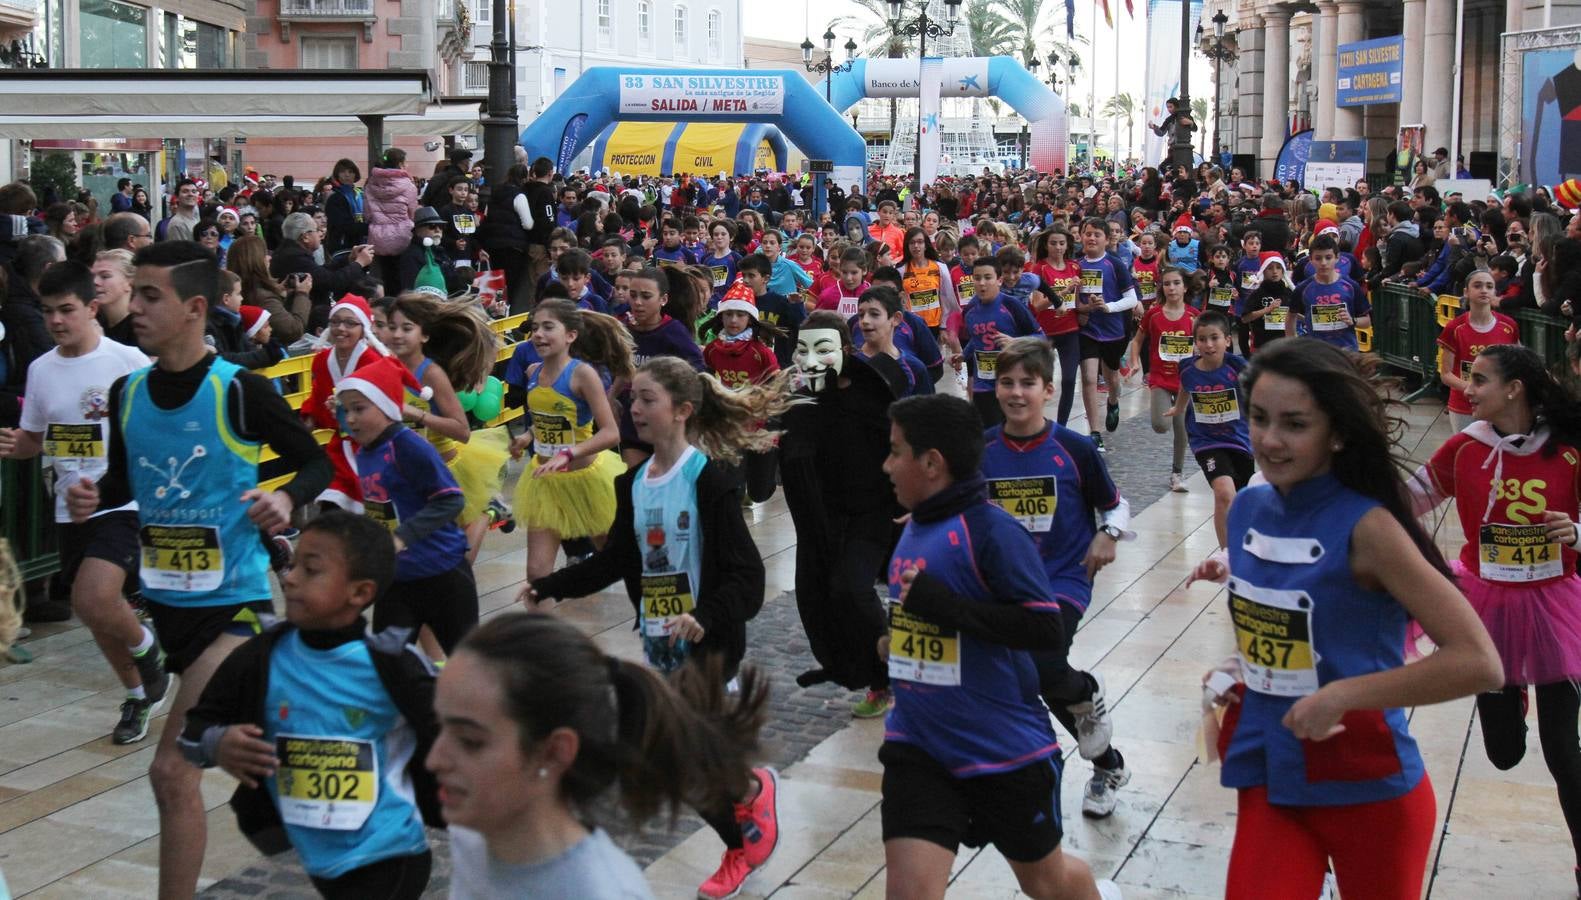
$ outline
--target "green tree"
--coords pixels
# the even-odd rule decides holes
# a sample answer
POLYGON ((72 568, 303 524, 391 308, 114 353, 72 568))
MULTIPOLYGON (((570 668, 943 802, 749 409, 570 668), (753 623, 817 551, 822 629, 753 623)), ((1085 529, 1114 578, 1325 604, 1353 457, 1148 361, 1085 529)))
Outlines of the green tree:
POLYGON ((28 181, 41 205, 51 202, 50 198, 59 201, 73 200, 77 192, 77 175, 72 155, 61 152, 51 152, 35 156, 28 181))
POLYGON ((1138 107, 1136 99, 1128 93, 1122 92, 1111 97, 1106 100, 1099 114, 1103 116, 1118 121, 1123 119, 1126 124, 1128 142, 1127 147, 1127 156, 1134 156, 1134 122, 1138 107))
POLYGON ((963 22, 969 36, 972 56, 987 57, 1013 54, 1017 52, 1017 30, 1015 25, 997 10, 998 0, 970 0, 965 7, 963 22))
MULTIPOLYGON (((903 58, 915 52, 914 38, 895 34, 889 25, 887 0, 851 0, 861 11, 859 15, 843 16, 833 21, 833 26, 858 29, 860 33, 858 55, 871 58, 903 58)), ((926 7, 926 0, 902 0, 902 20, 912 20, 926 7)), ((889 98, 890 132, 893 136, 897 120, 897 98, 889 98)))
POLYGON ((1200 147, 1199 151, 1205 159, 1208 155, 1206 149, 1206 139, 1209 133, 1208 123, 1209 105, 1205 97, 1198 96, 1192 99, 1191 106, 1192 113, 1198 130, 1200 147))
POLYGON ((1013 31, 1015 42, 1015 53, 1025 67, 1033 60, 1039 59, 1038 42, 1051 32, 1051 25, 1045 20, 1045 0, 996 0, 1013 31))

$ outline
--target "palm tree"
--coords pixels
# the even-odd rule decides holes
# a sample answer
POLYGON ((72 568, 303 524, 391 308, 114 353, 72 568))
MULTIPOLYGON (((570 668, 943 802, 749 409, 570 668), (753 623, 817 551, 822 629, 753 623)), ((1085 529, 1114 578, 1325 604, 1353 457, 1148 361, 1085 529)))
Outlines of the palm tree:
POLYGON ((1015 34, 1014 54, 1019 55, 1024 66, 1039 58, 1037 42, 1052 29, 1044 19, 1044 0, 997 0, 1015 34))
MULTIPOLYGON (((1137 101, 1131 94, 1122 92, 1111 97, 1106 101, 1099 114, 1117 122, 1123 119, 1126 124, 1128 139, 1128 145, 1127 156, 1134 155, 1134 121, 1137 110, 1137 101)), ((1115 153, 1118 157, 1118 146, 1115 153)))
POLYGON ((1017 51, 1018 33, 1016 26, 996 9, 997 0, 970 0, 965 7, 963 22, 969 36, 972 56, 987 57, 1013 54, 1017 51))
MULTIPOLYGON (((862 30, 858 55, 873 58, 903 58, 916 51, 912 38, 894 34, 890 26, 887 0, 851 0, 864 14, 853 16, 843 16, 835 20, 831 25, 862 30)), ((902 19, 912 19, 925 7, 927 0, 903 0, 902 19)), ((894 133, 898 116, 897 99, 892 97, 889 102, 890 135, 894 133)))
POLYGON ((1191 103, 1192 114, 1199 131, 1200 154, 1206 159, 1206 140, 1209 130, 1206 123, 1209 115, 1209 106, 1206 98, 1200 96, 1193 99, 1191 103))

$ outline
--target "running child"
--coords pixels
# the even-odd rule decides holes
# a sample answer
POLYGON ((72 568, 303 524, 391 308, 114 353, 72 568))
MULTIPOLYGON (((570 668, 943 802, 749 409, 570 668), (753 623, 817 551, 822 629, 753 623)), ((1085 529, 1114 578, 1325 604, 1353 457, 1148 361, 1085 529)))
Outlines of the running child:
POLYGON ((88 629, 126 693, 111 739, 117 746, 137 742, 146 736, 150 719, 164 703, 171 678, 164 668, 164 652, 154 633, 140 622, 123 595, 135 591, 140 558, 138 509, 135 501, 100 510, 82 523, 73 523, 65 500, 70 487, 81 480, 96 481, 107 469, 112 431, 107 422, 109 387, 119 379, 150 365, 141 350, 106 339, 98 323, 93 271, 80 263, 68 260, 47 268, 37 282, 38 306, 57 346, 29 364, 19 429, 0 428, 0 458, 20 460, 46 455, 53 469, 54 508, 61 562, 60 583, 69 586, 72 610, 88 629))
POLYGON ((1239 382, 1247 362, 1229 351, 1229 320, 1211 310, 1196 317, 1193 328, 1195 355, 1177 364, 1179 384, 1175 405, 1163 416, 1186 419, 1187 442, 1214 494, 1214 525, 1220 548, 1228 546, 1227 516, 1236 493, 1247 486, 1254 469, 1248 426, 1243 411, 1244 393, 1239 382))
MULTIPOLYGON (((713 671, 723 682, 735 678, 746 649, 746 623, 761 609, 765 575, 762 560, 740 512, 739 478, 730 466, 744 449, 768 450, 777 434, 758 425, 783 413, 791 401, 783 374, 766 384, 728 391, 712 376, 695 372, 678 359, 660 357, 642 365, 632 383, 632 414, 640 436, 654 448, 651 458, 616 481, 618 510, 610 539, 592 558, 530 582, 521 599, 530 604, 592 594, 623 579, 635 609, 644 655, 650 667, 673 673, 691 658, 712 659, 713 671)), ((777 776, 771 768, 756 768, 734 804, 700 811, 727 847, 717 871, 698 889, 701 898, 733 897, 752 872, 765 864, 778 843, 777 776)))
POLYGON ((1339 254, 1337 238, 1331 235, 1321 235, 1311 242, 1309 261, 1315 272, 1292 294, 1284 326, 1285 337, 1295 337, 1299 320, 1311 337, 1353 352, 1359 350, 1356 329, 1369 327, 1371 323, 1371 309, 1364 287, 1342 275, 1335 266, 1339 254))
POLYGON ((1462 431, 1473 422, 1473 410, 1467 395, 1473 364, 1478 354, 1489 346, 1519 343, 1519 326, 1513 319, 1492 309, 1497 296, 1494 276, 1488 270, 1476 270, 1467 276, 1462 300, 1465 310, 1446 324, 1438 339, 1441 350, 1439 357, 1439 378, 1450 391, 1447 406, 1451 424, 1455 431, 1462 431))
MULTIPOLYGON (((940 342, 919 316, 909 310, 903 309, 901 323, 894 333, 893 339, 898 349, 911 353, 922 361, 931 379, 937 384, 943 373, 943 353, 940 348, 940 342)), ((884 267, 873 272, 870 282, 863 290, 873 287, 888 286, 903 296, 903 278, 894 267, 884 267)), ((860 347, 864 339, 854 315, 846 319, 854 347, 860 347)), ((946 344, 955 339, 947 328, 942 334, 946 344)))
POLYGON ((1188 213, 1183 213, 1174 224, 1172 231, 1173 240, 1166 246, 1166 262, 1179 269, 1188 276, 1200 268, 1200 255, 1201 245, 1196 236, 1196 232, 1192 218, 1188 213))
POLYGON ((1028 307, 1001 297, 998 262, 996 258, 985 256, 975 260, 973 269, 974 299, 959 313, 959 320, 950 331, 961 349, 951 362, 958 367, 965 360, 969 381, 971 402, 984 422, 997 425, 1001 415, 994 393, 997 355, 1001 348, 1017 337, 1042 334, 1028 307))
POLYGON ((737 279, 741 256, 732 249, 731 244, 734 228, 728 220, 715 220, 709 226, 707 252, 700 257, 698 263, 709 270, 711 283, 710 306, 716 307, 725 293, 737 279))
POLYGON ((748 256, 740 262, 741 280, 753 293, 759 321, 775 329, 774 348, 780 367, 788 367, 795 343, 795 336, 807 314, 805 304, 776 291, 773 287, 774 280, 771 274, 777 264, 763 253, 748 256))
MULTIPOLYGON (((632 275, 629 298, 630 310, 625 323, 634 342, 633 366, 639 366, 649 359, 664 356, 674 356, 687 362, 696 371, 704 371, 706 364, 692 333, 687 304, 691 301, 689 280, 680 276, 672 280, 667 273, 657 268, 645 268, 632 275)), ((639 438, 630 415, 630 405, 625 386, 615 392, 621 400, 620 433, 620 454, 627 467, 636 467, 651 453, 651 447, 639 438)))
POLYGON ((1067 423, 1078 393, 1077 382, 1081 369, 1080 318, 1076 310, 1077 292, 1081 277, 1081 268, 1070 256, 1073 242, 1070 233, 1057 227, 1041 234, 1033 243, 1042 253, 1036 268, 1044 281, 1042 289, 1031 294, 1030 301, 1039 324, 1057 354, 1060 368, 1060 385, 1056 419, 1062 426, 1067 423))
POLYGON ((689 266, 698 263, 694 253, 683 245, 680 222, 671 217, 665 217, 660 226, 661 242, 649 253, 652 264, 664 268, 689 266))
POLYGON ((303 526, 294 565, 281 581, 287 616, 230 654, 189 714, 179 742, 183 755, 193 766, 221 768, 241 782, 231 802, 248 839, 268 855, 294 847, 316 890, 329 900, 418 900, 428 883, 432 863, 423 825, 442 827, 435 782, 422 763, 439 729, 434 712, 434 670, 398 631, 370 632, 364 613, 390 584, 398 564, 390 534, 371 519, 335 510, 303 526))
POLYGON ((478 601, 475 579, 466 554, 466 538, 456 521, 465 502, 458 482, 434 446, 402 422, 404 400, 421 389, 409 369, 394 359, 384 359, 342 380, 336 389, 336 398, 344 412, 347 429, 358 445, 357 469, 363 494, 364 513, 392 532, 396 554, 394 578, 372 613, 374 629, 405 628, 414 643, 420 629, 427 626, 446 655, 478 621, 478 601))
POLYGON ((601 373, 606 371, 612 379, 628 379, 632 373, 631 346, 623 328, 614 319, 578 310, 565 301, 544 301, 533 312, 532 341, 543 361, 526 371, 526 403, 531 422, 529 430, 511 441, 510 452, 517 458, 532 448, 531 470, 518 480, 514 504, 528 528, 527 578, 543 577, 552 571, 562 540, 591 538, 595 546, 603 541, 615 513, 614 478, 623 468, 614 450, 619 441, 619 429, 601 373))
POLYGON ((1322 341, 1285 341, 1257 355, 1245 375, 1256 460, 1267 481, 1239 494, 1230 513, 1230 547, 1199 566, 1193 577, 1228 581, 1230 619, 1236 633, 1237 655, 1206 681, 1227 707, 1218 741, 1222 785, 1237 792, 1237 817, 1225 892, 1227 900, 1308 900, 1320 894, 1330 863, 1341 896, 1407 900, 1419 899, 1435 830, 1435 800, 1420 752, 1408 729, 1406 710, 1496 688, 1504 678, 1492 640, 1452 581, 1432 538, 1413 516, 1396 468, 1385 399, 1348 354, 1322 341), (1439 646, 1437 652, 1405 666, 1406 623, 1413 618, 1439 646))
MULTIPOLYGON (((780 232, 774 229, 768 229, 762 234, 756 254, 766 260, 770 266, 765 290, 787 298, 797 295, 811 287, 813 278, 805 269, 782 255, 783 238, 780 232)), ((746 271, 743 264, 742 273, 746 271)))
POLYGON ((934 393, 934 383, 922 362, 911 353, 897 348, 894 339, 896 331, 903 321, 900 295, 887 285, 865 291, 859 302, 857 321, 864 340, 856 352, 889 382, 897 398, 934 393))
POLYGON ((1129 506, 1112 481, 1102 456, 1088 438, 1049 421, 1042 412, 1052 397, 1053 356, 1049 345, 1035 338, 1018 338, 1001 352, 996 396, 1004 412, 1004 424, 986 431, 982 472, 987 481, 989 501, 1014 516, 1033 537, 1062 619, 1066 645, 1062 652, 1036 651, 1041 697, 1067 731, 1078 739, 1080 756, 1093 762, 1095 772, 1085 788, 1082 805, 1084 816, 1106 818, 1117 806, 1117 791, 1131 779, 1123 758, 1110 744, 1113 728, 1101 676, 1074 670, 1068 662, 1069 648, 1090 601, 1093 576, 1115 558, 1117 544, 1128 537, 1129 506))
MULTIPOLYGON (((1040 693, 1035 651, 1062 653, 1068 645, 1061 615, 1031 536, 1011 515, 986 501, 980 467, 984 448, 981 422, 973 406, 956 397, 936 395, 903 399, 891 405, 890 450, 884 466, 901 505, 911 513, 888 567, 889 631, 879 642, 894 683, 895 704, 887 719, 879 759, 884 768, 881 809, 887 885, 891 895, 943 896, 959 846, 993 844, 1007 861, 1022 889, 1032 895, 1104 900, 1121 896, 1112 882, 1095 883, 1087 864, 1062 852, 1063 831, 1059 797, 1063 760, 1040 693)), ((980 258, 973 273, 980 303, 990 260, 980 258)))
POLYGON ((330 307, 326 329, 330 346, 318 351, 311 362, 310 392, 301 405, 301 418, 314 429, 332 429, 333 433, 324 451, 335 473, 329 487, 317 498, 322 508, 333 506, 355 513, 361 513, 360 487, 355 467, 356 446, 348 441, 349 434, 331 401, 336 384, 358 369, 390 354, 389 350, 375 332, 374 314, 365 298, 348 293, 330 307))
POLYGON ((867 254, 859 248, 849 248, 841 254, 838 265, 838 282, 825 290, 819 296, 815 308, 821 310, 831 310, 848 319, 856 316, 859 299, 867 290, 870 285, 866 279, 867 254))
POLYGON ((948 316, 959 308, 948 267, 939 261, 937 252, 921 227, 912 227, 904 233, 905 261, 899 268, 902 276, 907 308, 921 319, 936 334, 948 316))
POLYGON ((1165 266, 1158 275, 1163 301, 1150 308, 1144 314, 1131 348, 1132 358, 1148 358, 1152 360, 1145 380, 1150 397, 1150 420, 1154 432, 1160 434, 1173 428, 1172 460, 1169 487, 1172 492, 1187 492, 1182 472, 1187 445, 1186 420, 1180 416, 1166 416, 1181 394, 1180 364, 1195 355, 1194 323, 1199 312, 1185 304, 1184 272, 1172 266, 1165 266))
POLYGON ((592 274, 592 256, 583 249, 573 248, 562 254, 556 264, 560 282, 566 289, 568 298, 581 309, 602 313, 607 312, 607 304, 604 298, 594 291, 590 285, 592 274))
MULTIPOLYGON (((781 369, 771 344, 780 335, 776 327, 760 322, 753 292, 743 281, 731 287, 718 307, 723 329, 720 335, 702 350, 710 371, 729 389, 738 389, 767 381, 781 369)), ((742 467, 747 498, 752 503, 762 503, 772 497, 776 484, 776 450, 744 451, 742 467)))
POLYGON ((1090 216, 1081 223, 1082 256, 1077 261, 1081 271, 1076 310, 1082 318, 1080 345, 1083 381, 1082 392, 1090 435, 1100 451, 1106 451, 1102 435, 1097 429, 1099 418, 1098 381, 1100 371, 1108 390, 1104 429, 1111 433, 1118 428, 1120 419, 1121 377, 1119 372, 1127 343, 1127 322, 1139 299, 1129 269, 1118 256, 1107 250, 1108 230, 1104 219, 1090 216))
POLYGON ((1248 290, 1243 288, 1238 313, 1244 328, 1249 355, 1254 355, 1260 349, 1286 336, 1286 323, 1293 297, 1293 287, 1288 280, 1284 258, 1278 251, 1268 251, 1260 255, 1256 286, 1248 290))

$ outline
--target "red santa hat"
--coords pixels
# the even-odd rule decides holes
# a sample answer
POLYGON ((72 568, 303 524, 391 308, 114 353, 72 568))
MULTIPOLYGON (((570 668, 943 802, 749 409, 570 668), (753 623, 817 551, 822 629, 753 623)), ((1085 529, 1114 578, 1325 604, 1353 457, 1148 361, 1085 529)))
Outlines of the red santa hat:
POLYGON ((381 355, 390 356, 390 351, 379 340, 374 331, 370 307, 366 299, 358 295, 347 293, 331 307, 328 317, 333 318, 336 312, 347 312, 359 321, 364 331, 363 340, 381 355))
POLYGON ((755 320, 759 320, 759 313, 754 294, 744 281, 738 278, 727 290, 723 295, 717 309, 720 314, 730 311, 745 312, 755 320))
POLYGON ((1281 266, 1283 274, 1282 281, 1288 285, 1291 283, 1289 277, 1289 267, 1281 253, 1277 251, 1264 251, 1259 254, 1258 261, 1258 272, 1260 277, 1266 277, 1266 270, 1270 265, 1277 264, 1281 266))
POLYGON ((1314 236, 1322 236, 1326 234, 1332 234, 1338 236, 1340 232, 1337 224, 1333 221, 1329 219, 1320 219, 1316 221, 1314 228, 1314 236))
POLYGON ((409 369, 397 359, 386 356, 362 367, 341 380, 334 389, 337 397, 348 391, 359 392, 393 421, 401 421, 404 402, 405 389, 409 388, 424 400, 430 400, 434 394, 432 388, 420 385, 409 369))
POLYGON ((237 209, 232 207, 221 207, 216 214, 216 219, 221 219, 229 217, 239 222, 240 215, 237 209))
POLYGON ((1185 231, 1195 233, 1195 226, 1190 214, 1183 214, 1175 221, 1172 232, 1185 231))
POLYGON ((239 310, 241 321, 247 337, 254 337, 268 322, 272 313, 261 307, 249 305, 242 305, 239 310))

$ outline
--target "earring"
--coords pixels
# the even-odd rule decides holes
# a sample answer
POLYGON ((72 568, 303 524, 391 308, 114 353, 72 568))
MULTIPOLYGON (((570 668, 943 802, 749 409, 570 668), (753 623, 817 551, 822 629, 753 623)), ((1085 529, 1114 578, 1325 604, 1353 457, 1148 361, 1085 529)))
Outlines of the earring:
POLYGON ((539 768, 536 774, 539 779, 545 778, 548 774, 546 768, 539 768))

